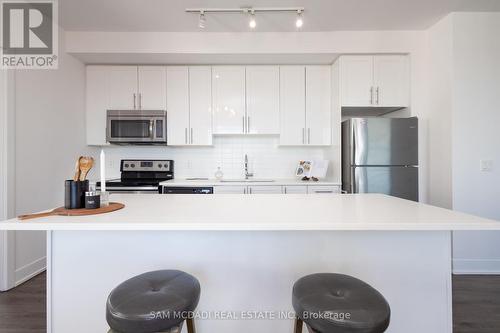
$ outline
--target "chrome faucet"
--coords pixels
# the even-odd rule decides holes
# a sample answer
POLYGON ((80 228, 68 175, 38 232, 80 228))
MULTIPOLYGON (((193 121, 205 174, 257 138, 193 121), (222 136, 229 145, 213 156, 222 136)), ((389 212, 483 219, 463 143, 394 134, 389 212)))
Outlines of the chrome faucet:
POLYGON ((253 173, 249 173, 248 170, 248 157, 246 153, 245 155, 244 165, 245 175, 245 179, 247 180, 251 177, 253 177, 253 173))

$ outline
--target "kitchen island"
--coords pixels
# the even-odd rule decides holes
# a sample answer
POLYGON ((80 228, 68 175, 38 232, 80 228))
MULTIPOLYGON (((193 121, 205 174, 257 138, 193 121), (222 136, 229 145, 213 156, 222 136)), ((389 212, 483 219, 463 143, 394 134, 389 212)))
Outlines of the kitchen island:
POLYGON ((291 290, 294 282, 303 275, 318 272, 335 272, 349 274, 368 282, 382 293, 391 305, 392 317, 388 332, 422 333, 452 333, 451 276, 451 230, 500 230, 500 223, 422 204, 378 194, 354 195, 113 195, 110 200, 125 203, 124 210, 97 216, 63 217, 57 216, 25 221, 14 219, 0 222, 0 230, 47 230, 48 332, 107 332, 104 310, 107 296, 114 287, 131 276, 155 269, 182 269, 200 279, 202 291, 197 322, 198 332, 293 332, 293 323, 288 314, 292 309, 291 290))

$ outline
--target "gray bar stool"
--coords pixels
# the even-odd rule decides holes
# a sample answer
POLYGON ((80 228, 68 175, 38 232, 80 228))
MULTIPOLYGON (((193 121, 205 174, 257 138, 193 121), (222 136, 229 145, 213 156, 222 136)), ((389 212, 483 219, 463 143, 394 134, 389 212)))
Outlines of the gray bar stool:
POLYGON ((378 291, 363 281, 347 275, 328 273, 319 273, 303 277, 294 284, 293 291, 293 304, 296 314, 294 333, 301 333, 304 322, 311 332, 318 333, 384 333, 388 327, 390 320, 390 308, 388 303, 378 291))
POLYGON ((112 290, 107 300, 106 309, 106 319, 111 329, 108 333, 180 333, 184 321, 186 322, 188 333, 195 333, 194 323, 190 315, 195 309, 198 304, 200 296, 200 285, 198 280, 189 274, 176 270, 160 270, 142 274, 125 281, 112 290))

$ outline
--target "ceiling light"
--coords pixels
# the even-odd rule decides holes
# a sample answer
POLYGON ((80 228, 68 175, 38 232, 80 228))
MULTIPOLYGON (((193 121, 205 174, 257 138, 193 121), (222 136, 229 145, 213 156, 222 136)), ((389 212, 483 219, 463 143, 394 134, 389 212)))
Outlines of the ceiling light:
POLYGON ((200 11, 199 20, 199 28, 204 29, 206 25, 206 20, 205 13, 202 11, 200 11))
POLYGON ((301 28, 303 26, 303 22, 302 11, 300 10, 297 11, 296 26, 297 28, 301 28))
POLYGON ((254 11, 252 10, 250 15, 249 26, 251 29, 255 29, 256 28, 256 24, 255 15, 254 11))

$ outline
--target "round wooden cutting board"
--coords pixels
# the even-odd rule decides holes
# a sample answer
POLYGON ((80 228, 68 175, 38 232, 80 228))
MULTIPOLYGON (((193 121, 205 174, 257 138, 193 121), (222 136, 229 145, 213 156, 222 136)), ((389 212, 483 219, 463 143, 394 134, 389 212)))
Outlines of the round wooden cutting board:
POLYGON ((63 207, 60 207, 48 212, 33 214, 22 215, 18 216, 18 220, 24 220, 41 217, 54 216, 77 216, 94 215, 107 213, 119 210, 125 207, 125 205, 121 203, 114 202, 110 202, 108 206, 101 207, 97 209, 67 209, 63 207))

